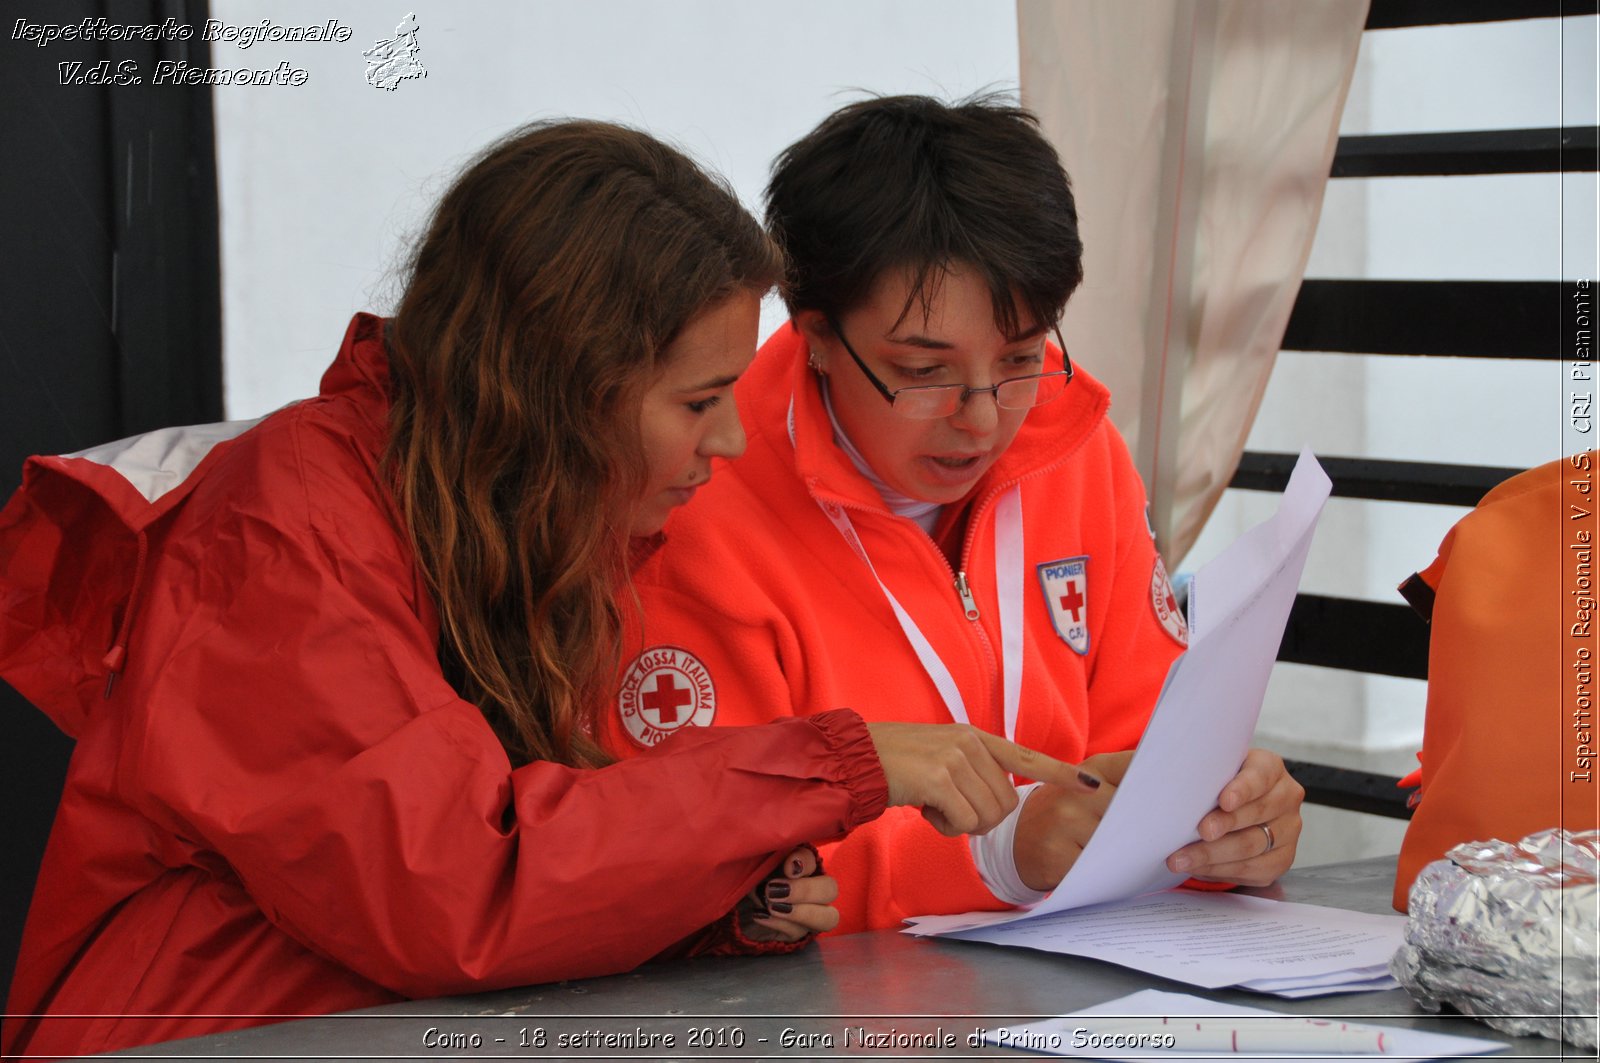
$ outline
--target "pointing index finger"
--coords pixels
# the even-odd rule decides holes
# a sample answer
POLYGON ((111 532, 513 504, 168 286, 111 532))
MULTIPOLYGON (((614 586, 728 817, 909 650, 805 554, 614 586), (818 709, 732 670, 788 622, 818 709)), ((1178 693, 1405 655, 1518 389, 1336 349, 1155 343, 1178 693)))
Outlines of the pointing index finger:
POLYGON ((988 750, 998 764, 1008 772, 1041 782, 1052 783, 1070 791, 1088 793, 1098 790, 1102 782, 1097 776, 1074 765, 1059 761, 1047 755, 986 732, 979 732, 988 750))

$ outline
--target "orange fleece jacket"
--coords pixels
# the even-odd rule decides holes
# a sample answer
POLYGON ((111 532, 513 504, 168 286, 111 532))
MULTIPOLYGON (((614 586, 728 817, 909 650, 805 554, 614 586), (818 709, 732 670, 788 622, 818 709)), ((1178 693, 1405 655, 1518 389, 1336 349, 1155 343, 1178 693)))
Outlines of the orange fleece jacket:
MULTIPOLYGON (((1068 761, 1136 746, 1186 632, 1173 616, 1167 580, 1149 533, 1143 487, 1120 436, 1107 417, 1109 392, 1082 369, 1060 399, 1032 410, 1010 448, 974 488, 961 558, 980 616, 967 620, 946 555, 914 521, 894 515, 837 446, 797 331, 784 326, 767 342, 736 390, 749 438, 747 454, 719 471, 669 523, 667 546, 634 574, 644 605, 643 651, 625 669, 616 707, 605 722, 607 741, 620 755, 641 751, 686 726, 750 724, 849 706, 871 721, 949 722, 950 716, 869 571, 818 506, 828 500, 845 507, 878 573, 942 658, 962 692, 971 724, 1002 734, 999 619, 994 567, 996 498, 1020 480, 1025 548, 1023 677, 1016 741, 1068 761), (1064 583, 1062 565, 1085 558, 1080 573, 1064 583), (794 443, 787 424, 793 398, 794 443)), ((839 933, 897 925, 907 916, 1005 907, 982 884, 964 838, 943 838, 911 808, 896 808, 823 851, 829 871, 841 881, 839 933)))

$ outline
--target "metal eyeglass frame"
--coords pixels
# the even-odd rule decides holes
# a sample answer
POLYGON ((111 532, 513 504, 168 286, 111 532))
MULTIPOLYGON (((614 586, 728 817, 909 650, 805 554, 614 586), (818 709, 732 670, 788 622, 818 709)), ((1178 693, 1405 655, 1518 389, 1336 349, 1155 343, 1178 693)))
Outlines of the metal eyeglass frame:
POLYGON ((999 388, 1015 383, 1064 377, 1062 392, 1075 376, 1075 370, 1057 324, 1052 328, 1063 356, 1064 370, 1024 375, 1008 379, 988 387, 972 388, 963 384, 915 385, 891 389, 875 375, 846 338, 836 319, 831 315, 825 315, 825 320, 854 362, 874 387, 897 412, 912 419, 930 420, 953 415, 962 409, 972 396, 986 392, 994 395, 997 407, 1007 409, 1031 409, 1054 400, 1060 393, 1040 402, 1024 407, 1000 406, 999 388), (905 408, 896 404, 896 397, 902 393, 919 392, 926 394, 936 392, 951 393, 959 390, 961 394, 955 408, 947 413, 935 414, 924 417, 906 413, 905 408))

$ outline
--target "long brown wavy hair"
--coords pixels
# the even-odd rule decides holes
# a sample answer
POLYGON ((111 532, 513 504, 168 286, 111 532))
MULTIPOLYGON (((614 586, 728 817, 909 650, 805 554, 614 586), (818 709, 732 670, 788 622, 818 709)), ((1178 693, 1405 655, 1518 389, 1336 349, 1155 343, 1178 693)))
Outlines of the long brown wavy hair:
POLYGON ((409 263, 405 291, 388 333, 392 384, 390 439, 385 459, 403 522, 441 617, 439 656, 445 675, 461 696, 479 706, 517 765, 536 759, 590 767, 609 761, 593 738, 596 716, 617 682, 623 627, 616 596, 627 584, 628 526, 646 477, 638 422, 642 395, 662 367, 663 351, 694 316, 738 291, 765 292, 783 273, 777 249, 727 188, 677 151, 636 130, 589 120, 526 125, 479 154, 444 195, 409 263))

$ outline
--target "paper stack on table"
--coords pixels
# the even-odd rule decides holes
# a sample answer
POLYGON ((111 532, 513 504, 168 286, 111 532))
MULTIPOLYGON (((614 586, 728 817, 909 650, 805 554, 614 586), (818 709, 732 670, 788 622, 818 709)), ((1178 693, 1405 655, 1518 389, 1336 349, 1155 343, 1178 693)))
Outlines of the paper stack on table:
POLYGON ((1261 1058, 1350 1056, 1426 1059, 1495 1053, 1508 1047, 1502 1042, 1428 1032, 1402 1027, 1302 1017, 1212 1001, 1189 995, 1147 990, 1058 1018, 984 1031, 985 1043, 1002 1047, 1028 1049, 1047 1054, 1115 1060, 1184 1059, 1230 1057, 1261 1058))
POLYGON ((1331 491, 1331 482, 1309 451, 1303 451, 1275 515, 1246 533, 1194 576, 1189 604, 1190 647, 1173 665, 1144 737, 1101 823, 1060 887, 1032 910, 917 919, 909 931, 1086 955, 1206 986, 1236 985, 1287 996, 1395 987, 1384 966, 1399 942, 1404 920, 1230 895, 1180 893, 1146 897, 1183 881, 1164 864, 1169 854, 1199 838, 1196 827, 1244 761, 1320 512, 1331 491))
POLYGON ((1177 890, 1021 920, 1008 912, 916 919, 907 932, 919 936, 938 936, 1031 948, 1103 960, 1206 988, 1241 988, 1290 998, 1398 987, 1387 971, 1387 961, 1402 942, 1406 919, 1396 915, 1373 915, 1234 894, 1177 890))

